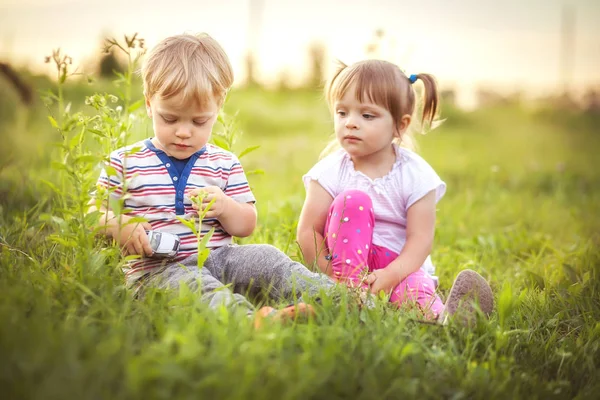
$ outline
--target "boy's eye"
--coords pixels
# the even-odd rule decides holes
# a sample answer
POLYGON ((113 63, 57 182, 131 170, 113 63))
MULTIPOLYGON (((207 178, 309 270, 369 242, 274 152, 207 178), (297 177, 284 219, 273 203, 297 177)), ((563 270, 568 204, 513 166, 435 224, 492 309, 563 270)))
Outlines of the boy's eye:
POLYGON ((346 115, 345 111, 338 110, 337 113, 338 115, 343 117, 344 116, 346 115))
POLYGON ((206 120, 202 121, 195 121, 197 120, 193 121, 193 123, 197 126, 201 126, 205 124, 206 122, 206 120))
POLYGON ((166 123, 170 124, 176 122, 176 119, 170 118, 169 118, 162 116, 162 118, 166 123))
POLYGON ((367 120, 375 118, 375 116, 370 114, 363 114, 363 118, 367 119, 367 120))

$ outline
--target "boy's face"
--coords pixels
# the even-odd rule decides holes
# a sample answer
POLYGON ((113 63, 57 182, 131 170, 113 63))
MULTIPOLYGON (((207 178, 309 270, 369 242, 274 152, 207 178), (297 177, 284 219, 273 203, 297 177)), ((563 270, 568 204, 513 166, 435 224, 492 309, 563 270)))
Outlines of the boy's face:
POLYGON ((219 106, 212 97, 203 107, 194 102, 183 103, 179 95, 166 100, 155 96, 150 99, 146 97, 146 107, 149 116, 152 120, 155 137, 152 141, 156 147, 164 151, 170 156, 180 159, 186 159, 204 147, 209 140, 213 126, 218 116, 219 106))

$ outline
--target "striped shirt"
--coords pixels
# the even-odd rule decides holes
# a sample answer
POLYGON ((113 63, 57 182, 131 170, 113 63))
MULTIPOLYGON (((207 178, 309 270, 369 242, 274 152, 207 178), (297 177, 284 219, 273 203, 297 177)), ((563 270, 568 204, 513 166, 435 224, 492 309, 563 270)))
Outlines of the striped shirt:
MULTIPOLYGON (((144 217, 150 224, 154 230, 176 234, 181 239, 180 250, 175 259, 169 259, 168 263, 180 261, 197 252, 198 238, 178 218, 189 220, 195 217, 198 230, 198 212, 192 208, 192 202, 188 195, 191 190, 209 186, 217 186, 228 196, 241 203, 255 202, 242 166, 235 155, 209 143, 202 149, 192 155, 181 174, 165 152, 155 147, 149 139, 111 152, 109 167, 103 168, 97 183, 98 188, 109 189, 110 197, 116 200, 122 200, 127 215, 133 217, 144 217)), ((123 269, 129 287, 143 276, 162 266, 165 260, 144 258, 132 261, 123 269)), ((216 219, 204 219, 199 231, 203 237, 213 226, 215 230, 207 246, 212 249, 232 243, 232 236, 227 233, 216 219)))

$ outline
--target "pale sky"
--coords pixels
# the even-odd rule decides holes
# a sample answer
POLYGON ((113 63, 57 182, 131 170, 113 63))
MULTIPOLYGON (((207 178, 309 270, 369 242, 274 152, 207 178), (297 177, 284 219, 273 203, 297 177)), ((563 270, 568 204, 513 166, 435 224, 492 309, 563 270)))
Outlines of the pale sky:
POLYGON ((81 63, 100 51, 102 34, 119 35, 139 32, 149 47, 167 35, 185 32, 208 32, 220 42, 232 60, 238 81, 244 80, 243 55, 251 44, 251 31, 256 37, 254 45, 258 54, 261 79, 272 82, 284 69, 299 79, 306 71, 308 43, 319 40, 327 46, 329 60, 337 58, 347 63, 364 58, 366 46, 378 27, 386 32, 380 57, 397 63, 409 73, 428 72, 436 75, 443 86, 471 89, 480 84, 492 85, 509 90, 547 91, 559 88, 561 15, 563 3, 572 5, 575 11, 571 74, 567 78, 575 89, 588 85, 600 85, 600 1, 596 0, 411 0, 302 0, 171 0, 167 1, 141 0, 0 0, 0 59, 10 59, 36 70, 44 70, 43 57, 59 46, 81 63), (253 31, 249 29, 250 3, 263 3, 262 11, 253 31))

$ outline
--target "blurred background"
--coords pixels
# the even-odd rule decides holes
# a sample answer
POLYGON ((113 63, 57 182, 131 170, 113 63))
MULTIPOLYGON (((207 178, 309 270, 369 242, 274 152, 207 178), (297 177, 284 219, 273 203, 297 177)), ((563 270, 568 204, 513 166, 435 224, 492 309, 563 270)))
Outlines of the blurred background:
MULTIPOLYGON (((165 36, 186 32, 207 32, 221 43, 234 65, 236 81, 225 108, 234 118, 242 135, 236 151, 259 144, 262 148, 248 155, 244 162, 248 170, 260 169, 266 173, 250 178, 257 192, 264 191, 269 202, 292 205, 285 215, 294 221, 304 195, 300 176, 309 169, 331 137, 332 122, 322 95, 322 85, 338 59, 348 64, 366 58, 382 58, 396 63, 408 73, 428 72, 437 76, 441 89, 443 126, 419 140, 420 150, 444 178, 463 186, 469 177, 480 176, 472 186, 481 191, 490 174, 511 180, 534 173, 584 173, 586 184, 598 184, 598 126, 600 110, 600 2, 593 0, 506 0, 502 2, 469 0, 372 0, 368 3, 337 0, 229 0, 225 1, 185 0, 156 1, 76 0, 3 0, 0 6, 0 94, 0 194, 3 206, 16 210, 44 195, 42 187, 32 188, 33 179, 49 174, 53 145, 61 137, 48 121, 48 115, 57 111, 41 102, 41 95, 56 88, 56 66, 44 60, 58 48, 73 61, 63 91, 71 112, 92 110, 84 104, 85 97, 97 92, 116 93, 115 73, 126 69, 126 57, 118 52, 103 53, 106 38, 137 34, 149 49, 165 36), (274 184, 280 196, 270 196, 274 184)), ((142 115, 131 140, 152 136, 151 127, 142 115)), ((133 100, 142 98, 140 80, 133 83, 133 100)))
POLYGON ((416 3, 404 0, 373 0, 368 3, 333 0, 232 0, 216 1, 194 0, 148 1, 82 0, 3 0, 0 5, 0 60, 19 70, 25 69, 35 73, 53 73, 43 61, 52 48, 59 47, 72 57, 80 72, 112 74, 107 60, 100 59, 103 38, 138 32, 150 48, 164 37, 176 33, 205 31, 215 37, 227 51, 235 68, 237 85, 259 84, 270 88, 315 85, 327 74, 336 59, 349 63, 368 57, 384 58, 397 63, 409 73, 428 72, 435 74, 454 102, 461 108, 472 109, 502 97, 521 97, 532 99, 568 94, 577 102, 589 107, 597 106, 597 92, 600 81, 600 2, 593 0, 506 0, 502 2, 469 0, 428 0, 416 3))

